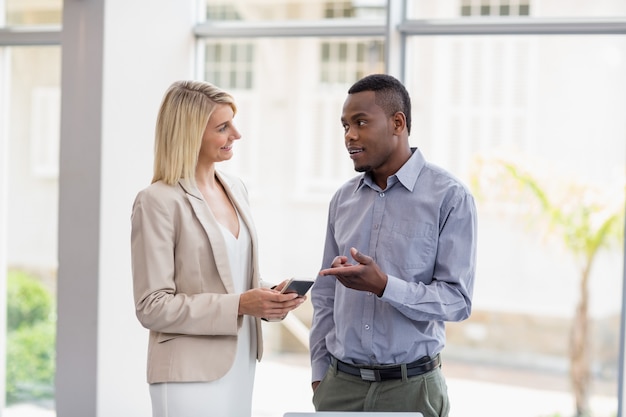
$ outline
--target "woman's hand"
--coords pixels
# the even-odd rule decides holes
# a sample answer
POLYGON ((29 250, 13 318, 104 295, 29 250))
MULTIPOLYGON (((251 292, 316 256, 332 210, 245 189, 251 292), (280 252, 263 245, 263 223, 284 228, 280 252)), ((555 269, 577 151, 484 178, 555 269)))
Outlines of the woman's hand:
POLYGON ((280 292, 289 281, 288 279, 283 281, 277 285, 271 288, 273 289, 279 292, 280 292))
POLYGON ((256 317, 270 319, 281 319, 285 317, 287 313, 301 305, 306 299, 306 297, 300 297, 295 293, 281 294, 280 290, 285 283, 283 281, 276 289, 260 288, 252 289, 242 293, 240 297, 238 315, 250 315, 256 317))

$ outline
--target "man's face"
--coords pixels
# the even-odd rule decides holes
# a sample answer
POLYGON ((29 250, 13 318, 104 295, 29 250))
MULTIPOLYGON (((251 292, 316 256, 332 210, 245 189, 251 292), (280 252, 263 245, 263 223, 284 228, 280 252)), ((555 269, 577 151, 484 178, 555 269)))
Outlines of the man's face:
POLYGON ((341 121, 344 128, 344 138, 346 147, 354 164, 355 170, 359 172, 372 171, 376 172, 384 169, 392 154, 397 147, 398 140, 394 133, 393 117, 386 115, 383 109, 375 103, 375 94, 372 90, 353 94, 349 94, 344 103, 341 121))

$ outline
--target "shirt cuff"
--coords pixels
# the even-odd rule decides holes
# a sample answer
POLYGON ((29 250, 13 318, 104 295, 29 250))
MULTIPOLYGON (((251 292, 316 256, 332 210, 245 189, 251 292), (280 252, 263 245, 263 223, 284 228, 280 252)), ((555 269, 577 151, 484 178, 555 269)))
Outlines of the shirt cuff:
POLYGON ((312 378, 311 382, 319 381, 323 380, 324 377, 328 371, 330 364, 325 362, 320 361, 312 365, 312 378))
POLYGON ((402 302, 404 298, 407 293, 406 282, 394 276, 388 274, 387 277, 388 277, 387 284, 383 293, 380 298, 384 300, 396 301, 397 302, 402 302))

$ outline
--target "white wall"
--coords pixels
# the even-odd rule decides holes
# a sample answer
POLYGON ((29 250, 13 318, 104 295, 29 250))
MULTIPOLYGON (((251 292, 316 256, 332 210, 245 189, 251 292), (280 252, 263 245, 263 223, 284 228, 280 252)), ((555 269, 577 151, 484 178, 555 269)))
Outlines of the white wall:
POLYGON ((107 0, 105 6, 105 34, 103 99, 100 257, 98 361, 98 416, 150 416, 148 388, 145 376, 147 333, 135 319, 130 262, 130 215, 132 203, 137 191, 151 183, 154 130, 157 111, 166 88, 175 80, 193 77, 193 37, 191 31, 195 17, 193 0, 146 0, 129 2, 125 0, 107 0))

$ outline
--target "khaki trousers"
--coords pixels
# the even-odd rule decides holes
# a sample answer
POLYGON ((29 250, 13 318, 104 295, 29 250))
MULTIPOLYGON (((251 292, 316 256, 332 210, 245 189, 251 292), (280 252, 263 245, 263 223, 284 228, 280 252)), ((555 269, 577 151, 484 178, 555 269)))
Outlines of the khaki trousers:
POLYGON ((328 371, 314 393, 313 401, 316 411, 402 411, 406 412, 419 411, 426 417, 447 417, 450 409, 446 383, 440 367, 424 374, 403 379, 381 381, 377 382, 365 381, 358 377, 337 371, 336 361, 333 357, 333 361, 328 371))

